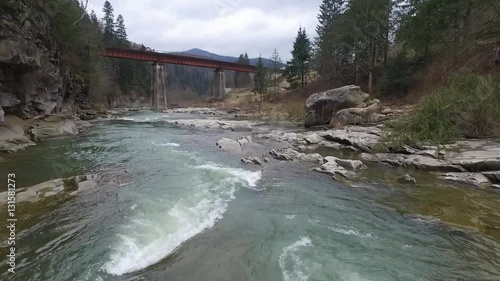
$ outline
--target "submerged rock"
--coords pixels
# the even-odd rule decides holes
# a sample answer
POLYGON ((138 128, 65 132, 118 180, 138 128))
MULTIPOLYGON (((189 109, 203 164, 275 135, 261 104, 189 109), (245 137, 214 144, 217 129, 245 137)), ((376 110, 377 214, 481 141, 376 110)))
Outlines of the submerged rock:
POLYGON ((491 183, 488 178, 481 174, 477 173, 471 173, 463 172, 461 173, 447 173, 443 174, 440 178, 445 180, 457 182, 475 186, 480 187, 490 186, 492 184, 491 183))
POLYGON ((397 179, 398 182, 404 184, 411 184, 415 185, 417 183, 415 178, 411 177, 409 174, 405 174, 397 179))
MULTIPOLYGON (((89 174, 51 180, 30 187, 16 188, 16 203, 29 202, 37 202, 40 200, 57 195, 62 195, 62 194, 74 196, 81 192, 87 191, 99 187, 120 187, 129 183, 130 179, 130 174, 126 170, 109 168, 111 169, 105 169, 97 174, 89 174)), ((8 201, 7 200, 8 192, 0 192, 0 206, 8 201)))

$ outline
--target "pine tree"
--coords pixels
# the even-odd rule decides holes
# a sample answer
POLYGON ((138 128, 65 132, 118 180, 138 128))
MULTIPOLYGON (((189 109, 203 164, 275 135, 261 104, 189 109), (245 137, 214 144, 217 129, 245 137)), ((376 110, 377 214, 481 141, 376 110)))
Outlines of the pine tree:
POLYGON ((303 89, 307 84, 306 77, 309 71, 311 55, 311 43, 308 37, 304 28, 300 27, 291 52, 292 56, 292 60, 287 63, 287 80, 290 84, 292 88, 296 88, 300 85, 303 89))
POLYGON ((116 29, 115 34, 118 41, 120 45, 127 45, 127 34, 123 16, 121 15, 122 14, 118 15, 116 22, 116 29))
POLYGON ((320 7, 320 13, 318 17, 319 24, 316 28, 317 36, 315 39, 315 54, 314 52, 315 67, 319 72, 321 74, 325 76, 334 76, 338 74, 340 67, 338 64, 341 44, 339 44, 339 38, 337 24, 340 17, 344 11, 346 0, 324 0, 320 7))
POLYGON ((103 39, 105 44, 111 44, 113 41, 115 33, 114 15, 113 14, 114 9, 113 8, 109 1, 105 1, 103 9, 104 16, 103 18, 104 26, 103 39))
POLYGON ((254 85, 253 92, 260 95, 261 102, 264 101, 264 97, 267 92, 268 83, 267 78, 267 72, 265 67, 264 66, 263 61, 261 56, 260 56, 257 63, 257 69, 256 73, 254 77, 254 85))
MULTIPOLYGON (((241 78, 243 73, 239 72, 235 72, 234 79, 234 87, 237 88, 241 88, 242 86, 241 78)), ((237 60, 236 63, 243 64, 244 60, 244 56, 242 53, 237 60)))
POLYGON ((280 69, 283 63, 278 51, 275 49, 270 59, 272 63, 272 78, 274 89, 274 93, 277 94, 278 92, 280 76, 281 72, 280 69))

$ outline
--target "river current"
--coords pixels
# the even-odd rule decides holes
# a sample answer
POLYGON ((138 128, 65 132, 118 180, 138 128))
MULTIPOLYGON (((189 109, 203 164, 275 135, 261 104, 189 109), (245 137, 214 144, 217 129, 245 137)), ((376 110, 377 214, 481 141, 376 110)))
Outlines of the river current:
MULTIPOLYGON (((165 124, 162 120, 173 117, 158 113, 142 112, 117 120, 100 122, 87 134, 78 138, 49 141, 5 157, 5 161, 0 163, 2 173, 16 172, 18 186, 28 186, 52 179, 107 170, 125 170, 128 176, 118 187, 102 185, 74 196, 61 195, 36 203, 22 203, 17 206, 19 215, 17 271, 14 275, 7 273, 5 236, 2 230, 0 278, 4 280, 187 280, 270 280, 298 281, 335 280, 500 280, 500 246, 498 237, 455 227, 430 219, 405 214, 394 207, 395 198, 402 198, 390 188, 380 185, 351 188, 315 172, 301 163, 273 162, 264 166, 244 166, 238 156, 221 151, 214 143, 222 137, 237 137, 245 134, 217 130, 186 128, 165 124)), ((2 211, 2 229, 7 218, 2 211)), ((498 203, 500 195, 489 195, 498 203)))

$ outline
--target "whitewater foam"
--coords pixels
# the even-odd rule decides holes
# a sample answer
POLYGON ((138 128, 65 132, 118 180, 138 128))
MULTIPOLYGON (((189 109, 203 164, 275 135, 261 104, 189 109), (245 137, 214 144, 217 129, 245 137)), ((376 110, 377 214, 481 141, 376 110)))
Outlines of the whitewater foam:
POLYGON ((180 144, 176 143, 166 142, 168 143, 157 143, 153 141, 152 144, 156 146, 172 147, 180 147, 180 144))
POLYGON ((209 163, 202 165, 195 167, 195 168, 207 170, 218 171, 227 173, 237 178, 240 182, 244 184, 248 184, 249 187, 253 187, 257 186, 258 181, 262 178, 262 172, 260 171, 253 172, 242 169, 224 167, 214 163, 209 163))
MULTIPOLYGON (((215 172, 216 183, 204 182, 198 184, 189 197, 180 198, 173 206, 166 210, 165 214, 143 215, 130 219, 128 225, 124 226, 124 232, 118 234, 119 242, 114 248, 110 260, 101 268, 106 272, 115 275, 121 275, 143 269, 158 262, 170 254, 183 243, 204 230, 213 227, 218 220, 222 219, 228 207, 229 202, 233 200, 238 183, 246 187, 255 186, 260 179, 261 173, 226 167, 209 163, 194 167, 210 173, 215 172)), ((137 209, 136 213, 141 212, 137 209)))
POLYGON ((309 247, 313 245, 309 237, 301 237, 298 241, 284 248, 279 258, 279 265, 282 271, 283 275, 285 281, 306 281, 309 277, 308 273, 309 269, 300 258, 298 253, 304 248, 309 247), (293 269, 288 269, 291 267, 293 269))
POLYGON ((362 238, 371 238, 373 237, 371 233, 369 233, 365 234, 355 230, 351 229, 345 229, 341 228, 329 227, 329 229, 334 231, 335 232, 346 235, 355 236, 362 238))

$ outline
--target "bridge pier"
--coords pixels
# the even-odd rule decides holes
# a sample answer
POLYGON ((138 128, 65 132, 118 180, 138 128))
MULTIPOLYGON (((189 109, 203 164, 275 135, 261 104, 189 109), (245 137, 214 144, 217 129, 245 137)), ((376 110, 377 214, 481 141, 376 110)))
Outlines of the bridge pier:
POLYGON ((167 98, 166 93, 165 76, 163 63, 155 62, 152 65, 152 94, 151 92, 152 108, 154 110, 167 110, 167 98))
POLYGON ((219 68, 217 68, 214 72, 214 79, 212 87, 212 98, 219 100, 223 99, 226 93, 225 90, 225 74, 223 69, 219 68))

